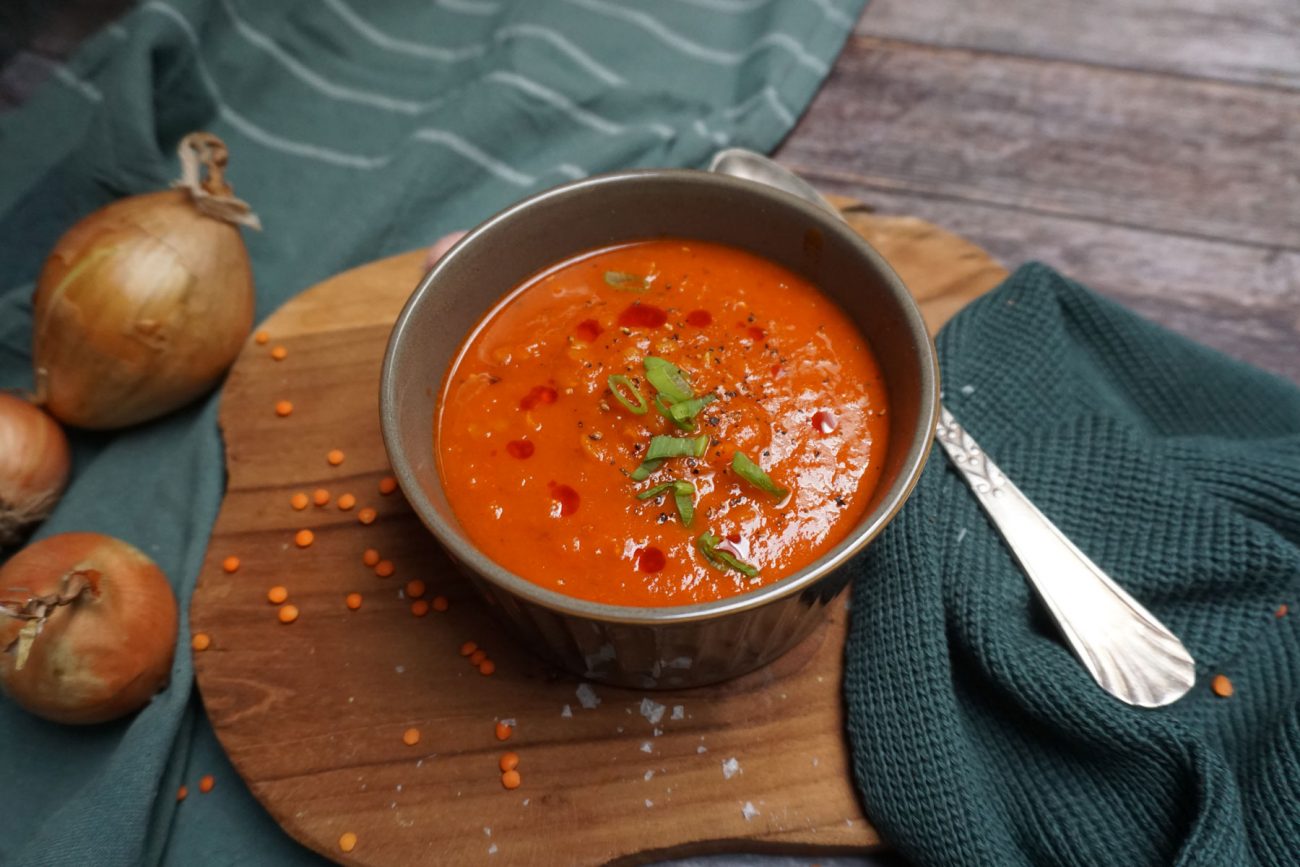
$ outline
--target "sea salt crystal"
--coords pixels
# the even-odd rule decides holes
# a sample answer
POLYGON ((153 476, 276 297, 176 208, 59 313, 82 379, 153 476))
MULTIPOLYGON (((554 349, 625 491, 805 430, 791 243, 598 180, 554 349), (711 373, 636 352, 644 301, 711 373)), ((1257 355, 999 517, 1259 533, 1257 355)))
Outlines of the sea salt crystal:
POLYGON ((654 770, 647 770, 644 775, 644 781, 650 781, 654 776, 654 770))
POLYGON ((492 832, 490 827, 484 826, 483 830, 486 836, 490 837, 492 832))
POLYGON ((675 705, 672 709, 670 719, 673 720, 681 720, 685 717, 683 705, 675 705))
POLYGON ((399 665, 395 667, 395 669, 396 673, 400 674, 404 673, 405 669, 404 666, 399 665))
POLYGON ((747 822, 756 816, 761 815, 751 802, 748 801, 743 804, 742 813, 747 822))
POLYGON ((665 705, 656 702, 648 698, 643 698, 640 704, 640 712, 650 724, 657 725, 663 717, 666 709, 665 705))
POLYGON ((698 745, 697 748, 697 754, 703 754, 707 752, 707 747, 702 745, 698 745))
POLYGON ((653 729, 653 736, 657 737, 662 735, 663 730, 657 727, 653 729))
POLYGON ((497 844, 492 843, 487 850, 489 855, 495 854, 498 850, 497 844))
POLYGON ((573 714, 570 705, 565 704, 561 711, 560 716, 565 719, 572 718, 573 714))
POLYGON ((602 702, 590 685, 586 683, 581 683, 576 690, 576 695, 581 705, 585 709, 594 709, 602 702))
POLYGON ((525 807, 529 805, 531 799, 529 798, 525 798, 521 804, 525 807))
POLYGON ((645 799, 644 803, 646 808, 651 808, 654 806, 654 802, 649 799, 645 799))
POLYGON ((722 762, 722 771, 725 779, 730 779, 740 772, 740 765, 736 758, 732 757, 727 759, 722 762))
POLYGON ((515 718, 508 718, 500 720, 501 723, 512 728, 516 727, 517 722, 515 718))
POLYGON ((651 753, 653 749, 651 743, 647 741, 643 742, 640 748, 641 751, 647 753, 651 753))

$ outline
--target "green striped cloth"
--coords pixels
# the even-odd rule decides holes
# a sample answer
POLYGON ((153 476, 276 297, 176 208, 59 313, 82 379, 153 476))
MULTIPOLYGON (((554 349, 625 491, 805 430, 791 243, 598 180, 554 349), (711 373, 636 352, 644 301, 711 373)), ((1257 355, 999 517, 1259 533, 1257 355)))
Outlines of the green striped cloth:
MULTIPOLYGON (((716 149, 730 145, 769 150, 788 132, 826 74, 865 0, 387 0, 379 4, 352 0, 148 0, 89 40, 26 104, 0 119, 0 387, 30 387, 30 293, 45 254, 74 221, 118 197, 161 188, 180 174, 173 153, 180 136, 199 127, 218 133, 231 148, 231 182, 261 216, 265 231, 247 234, 262 317, 294 294, 340 270, 424 244, 448 230, 469 226, 527 194, 587 174, 628 166, 701 166, 716 149)), ((180 652, 171 687, 141 714, 118 723, 78 731, 40 722, 0 701, 0 862, 4 864, 283 863, 317 860, 288 840, 254 802, 220 753, 193 694, 189 652, 180 652), (176 809, 175 789, 205 773, 215 773, 218 787, 200 803, 176 809)), ((116 435, 75 434, 73 484, 41 534, 87 529, 123 537, 152 555, 172 578, 184 613, 220 498, 223 476, 213 397, 170 416, 116 435)))

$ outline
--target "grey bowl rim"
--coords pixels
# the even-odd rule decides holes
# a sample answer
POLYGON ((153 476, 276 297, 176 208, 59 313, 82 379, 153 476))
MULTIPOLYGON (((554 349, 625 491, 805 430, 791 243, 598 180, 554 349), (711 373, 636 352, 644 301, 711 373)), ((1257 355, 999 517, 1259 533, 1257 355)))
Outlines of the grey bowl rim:
POLYGON ((801 198, 762 183, 708 171, 685 169, 630 169, 594 175, 542 190, 502 209, 470 230, 427 271, 406 301, 391 330, 382 365, 380 383, 380 425, 391 468, 411 506, 426 528, 461 564, 498 589, 559 614, 607 623, 654 626, 705 621, 762 607, 810 587, 839 569, 876 538, 903 507, 918 483, 929 457, 940 401, 939 369, 936 351, 915 299, 892 268, 847 222, 801 198), (648 183, 663 180, 742 189, 747 194, 765 196, 797 211, 823 232, 838 235, 860 251, 880 276, 888 291, 898 299, 914 344, 920 347, 921 417, 904 458, 903 472, 873 518, 818 560, 771 584, 715 601, 676 606, 650 607, 616 605, 591 601, 549 590, 507 570, 477 548, 458 528, 443 520, 425 495, 402 448, 396 406, 397 351, 427 295, 454 259, 495 227, 548 200, 596 194, 609 184, 648 183))

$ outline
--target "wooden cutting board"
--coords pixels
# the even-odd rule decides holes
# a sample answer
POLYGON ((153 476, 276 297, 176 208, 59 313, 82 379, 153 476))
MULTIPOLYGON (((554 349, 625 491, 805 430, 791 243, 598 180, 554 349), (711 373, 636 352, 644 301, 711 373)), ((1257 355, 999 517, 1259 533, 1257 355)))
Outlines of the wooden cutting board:
MULTIPOLYGON (((854 796, 839 694, 848 603, 834 606, 825 628, 767 669, 719 686, 675 692, 630 691, 580 683, 536 661, 492 620, 401 498, 378 489, 388 467, 378 427, 378 378, 389 328, 425 268, 419 250, 354 269, 306 290, 261 324, 270 342, 249 341, 229 376, 219 411, 228 468, 227 490, 192 602, 191 629, 211 637, 209 649, 194 654, 198 685, 217 736, 252 792, 295 840, 345 864, 596 864, 725 851, 785 851, 812 854, 866 848, 881 843, 854 796), (426 583, 426 601, 445 596, 449 607, 416 617, 402 587, 413 578, 426 583), (518 753, 522 785, 511 792, 502 787, 497 760, 507 750, 518 753), (295 623, 281 624, 266 591, 280 584, 300 613, 295 623), (459 653, 468 640, 487 650, 496 672, 484 677, 459 653), (362 561, 368 547, 395 565, 393 575, 382 579, 362 561), (328 490, 329 504, 294 510, 292 494, 328 490), (498 741, 494 724, 502 718, 516 722, 508 742, 498 741), (309 547, 298 547, 294 535, 305 528, 315 535, 309 547), (344 604, 349 593, 362 594, 358 611, 344 604), (350 853, 339 845, 343 834, 357 835, 350 853), (333 448, 345 453, 339 466, 326 461, 333 448), (337 504, 344 493, 357 499, 350 511, 337 504), (274 409, 282 399, 294 405, 286 417, 274 409), (404 742, 407 729, 419 729, 418 744, 404 742), (376 511, 373 524, 360 521, 363 508, 376 511), (233 573, 222 566, 232 555, 241 561, 233 573)), ((974 245, 916 219, 875 216, 860 204, 837 202, 858 230, 890 260, 921 301, 932 330, 1006 274, 974 245)))

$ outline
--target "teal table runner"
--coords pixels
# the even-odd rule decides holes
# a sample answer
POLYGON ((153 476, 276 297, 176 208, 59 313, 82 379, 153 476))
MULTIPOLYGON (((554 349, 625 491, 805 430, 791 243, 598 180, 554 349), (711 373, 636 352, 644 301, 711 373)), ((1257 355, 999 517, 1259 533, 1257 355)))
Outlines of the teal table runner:
MULTIPOLYGON (((329 274, 428 243, 444 232, 473 225, 514 200, 572 178, 628 166, 702 166, 713 152, 729 144, 768 151, 787 133, 820 85, 865 0, 425 0, 284 0, 148 0, 92 38, 19 109, 0 116, 0 387, 30 387, 30 296, 45 254, 74 221, 118 197, 163 188, 180 173, 173 152, 181 135, 201 127, 222 136, 231 150, 230 180, 261 217, 265 231, 246 234, 257 287, 259 318, 329 274)), ((315 863, 319 860, 290 841, 252 799, 217 747, 193 691, 190 655, 183 640, 169 689, 140 714, 118 723, 76 731, 43 723, 0 701, 0 863, 69 865, 315 863), (177 807, 174 792, 207 772, 216 775, 216 789, 177 807)), ((214 396, 163 419, 115 434, 75 434, 73 483, 40 536, 75 529, 121 536, 152 555, 172 579, 185 613, 224 484, 214 396)))
POLYGON ((953 318, 938 339, 947 405, 1014 481, 1086 552, 1184 640, 1197 662, 1198 683, 1185 698, 1165 709, 1132 709, 1102 692, 1068 651, 973 497, 937 448, 911 501, 867 553, 854 586, 844 691, 858 787, 881 834, 918 864, 993 867, 1024 865, 1203 865, 1209 867, 1300 865, 1300 389, 1155 327, 1042 266, 1030 265, 953 318), (1225 674, 1236 688, 1230 698, 1217 697, 1208 686, 1214 674, 1225 674))

